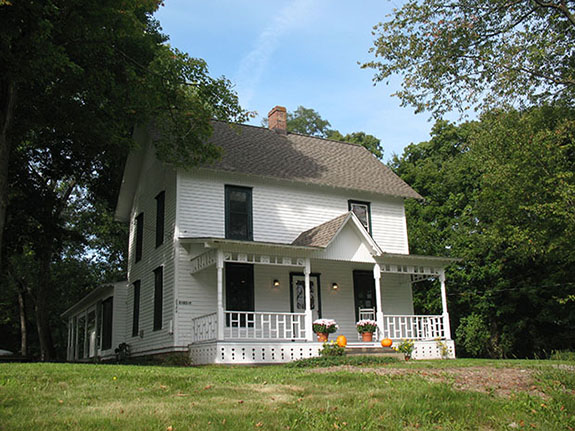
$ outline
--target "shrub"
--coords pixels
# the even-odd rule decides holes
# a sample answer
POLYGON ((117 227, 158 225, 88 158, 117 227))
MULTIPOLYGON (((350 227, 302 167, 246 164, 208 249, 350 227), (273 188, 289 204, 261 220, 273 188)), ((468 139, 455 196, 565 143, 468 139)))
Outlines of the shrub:
POLYGON ((456 332, 457 343, 470 355, 474 357, 480 357, 485 356, 488 352, 488 347, 490 343, 490 333, 487 325, 480 315, 474 313, 470 315, 462 318, 456 332))
POLYGON ((554 360, 569 361, 575 361, 575 353, 574 351, 564 350, 553 350, 549 358, 550 359, 554 360))
POLYGON ((339 356, 344 356, 345 354, 345 347, 340 346, 334 341, 329 341, 331 342, 327 342, 323 343, 323 347, 320 351, 320 356, 330 357, 339 356))

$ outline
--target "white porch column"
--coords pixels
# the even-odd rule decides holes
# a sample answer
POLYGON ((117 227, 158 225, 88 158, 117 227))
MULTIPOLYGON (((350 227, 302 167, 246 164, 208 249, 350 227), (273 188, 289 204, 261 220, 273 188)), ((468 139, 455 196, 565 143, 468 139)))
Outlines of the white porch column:
POLYGON ((306 341, 313 341, 313 319, 311 305, 311 293, 310 278, 311 268, 310 259, 306 257, 305 262, 304 274, 305 278, 305 325, 306 341))
POLYGON ((223 295, 223 275, 224 259, 223 252, 220 248, 217 251, 217 259, 216 263, 217 275, 217 340, 224 340, 224 318, 223 295))
POLYGON ((447 340, 451 340, 451 333, 449 315, 447 305, 447 301, 445 281, 445 271, 442 269, 439 274, 439 277, 441 288, 442 312, 445 337, 447 340))
POLYGON ((382 307, 381 282, 381 270, 380 265, 376 263, 373 268, 373 272, 375 284, 376 306, 376 320, 379 331, 378 335, 380 340, 383 339, 383 329, 384 317, 382 307))

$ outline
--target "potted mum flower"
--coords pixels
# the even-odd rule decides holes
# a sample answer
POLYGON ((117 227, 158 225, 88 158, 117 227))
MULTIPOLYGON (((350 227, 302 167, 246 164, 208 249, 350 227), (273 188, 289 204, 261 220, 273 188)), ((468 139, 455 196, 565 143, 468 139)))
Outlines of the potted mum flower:
POLYGON ((367 342, 371 342, 373 339, 373 334, 377 328, 377 324, 375 320, 364 319, 356 323, 356 327, 358 332, 362 335, 362 341, 367 342))
POLYGON ((329 334, 337 331, 338 326, 335 320, 331 319, 318 319, 313 322, 313 331, 318 335, 318 341, 323 342, 327 341, 329 334))

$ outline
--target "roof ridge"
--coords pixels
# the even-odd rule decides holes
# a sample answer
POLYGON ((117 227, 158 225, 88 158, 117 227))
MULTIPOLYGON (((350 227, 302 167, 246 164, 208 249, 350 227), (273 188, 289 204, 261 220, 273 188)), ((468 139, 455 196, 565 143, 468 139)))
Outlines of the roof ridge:
MULTIPOLYGON (((303 134, 301 133, 287 131, 285 136, 292 135, 315 139, 316 140, 329 142, 334 143, 350 145, 355 147, 359 147, 369 152, 367 149, 360 144, 358 144, 346 141, 342 141, 316 136, 303 134)), ((275 133, 277 133, 266 127, 242 123, 237 123, 215 119, 211 121, 213 121, 234 126, 242 126, 247 127, 264 130, 275 133)))

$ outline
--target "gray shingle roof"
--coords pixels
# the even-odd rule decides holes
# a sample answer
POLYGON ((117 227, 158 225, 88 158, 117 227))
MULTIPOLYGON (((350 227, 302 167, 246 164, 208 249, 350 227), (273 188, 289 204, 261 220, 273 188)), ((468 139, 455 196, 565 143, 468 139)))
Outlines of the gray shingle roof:
POLYGON ((325 248, 330 242, 339 230, 349 215, 351 213, 347 212, 329 221, 314 227, 301 233, 290 245, 298 246, 319 247, 325 248))
POLYGON ((206 167, 213 169, 261 176, 354 190, 358 190, 406 198, 421 198, 421 196, 362 146, 341 142, 289 133, 285 135, 279 134, 266 128, 243 125, 232 125, 224 122, 214 121, 214 132, 210 140, 225 151, 221 160, 206 167))

